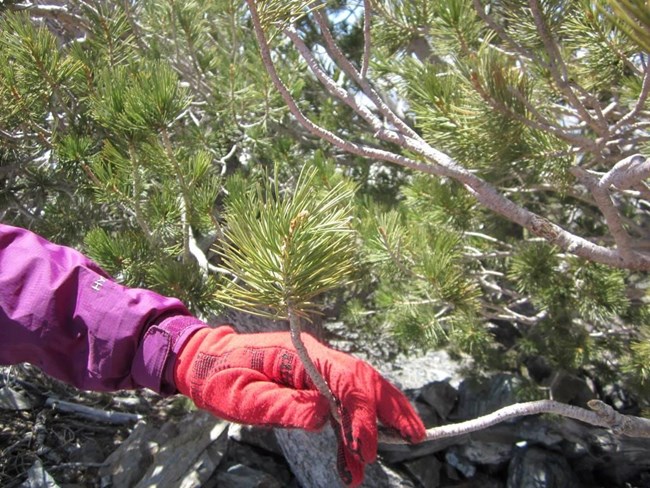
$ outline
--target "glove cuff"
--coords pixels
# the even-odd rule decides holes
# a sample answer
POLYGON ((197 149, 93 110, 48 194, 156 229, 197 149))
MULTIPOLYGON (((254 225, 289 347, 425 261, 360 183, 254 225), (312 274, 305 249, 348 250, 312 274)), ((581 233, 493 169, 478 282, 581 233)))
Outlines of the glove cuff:
POLYGON ((191 398, 190 376, 193 360, 197 355, 201 346, 213 345, 219 342, 225 337, 235 333, 234 329, 229 326, 221 326, 216 328, 206 327, 200 330, 194 330, 192 334, 188 335, 180 346, 174 358, 174 362, 169 369, 172 380, 178 391, 182 394, 191 398))
POLYGON ((147 329, 133 363, 142 367, 134 368, 132 374, 138 384, 153 390, 163 395, 175 394, 177 390, 173 378, 173 368, 179 351, 187 341, 196 331, 208 326, 196 318, 188 315, 167 315, 160 318, 151 326, 147 329))

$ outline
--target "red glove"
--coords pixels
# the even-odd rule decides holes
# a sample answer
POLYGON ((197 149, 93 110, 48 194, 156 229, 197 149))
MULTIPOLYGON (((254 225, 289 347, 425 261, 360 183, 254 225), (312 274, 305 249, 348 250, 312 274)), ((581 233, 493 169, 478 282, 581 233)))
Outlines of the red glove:
MULTIPOLYGON (((311 431, 319 430, 331 416, 328 402, 315 388, 305 371, 287 332, 279 332, 239 335, 231 327, 201 329, 193 335, 179 353, 174 371, 174 380, 179 391, 193 400, 199 408, 206 409, 218 417, 240 423, 289 428, 299 428, 311 431)), ((335 427, 339 443, 337 462, 340 476, 347 485, 356 486, 362 482, 365 465, 376 460, 377 442, 377 419, 387 427, 394 429, 409 442, 419 442, 426 434, 422 422, 403 394, 368 364, 351 356, 326 347, 307 334, 302 334, 302 338, 316 367, 325 379, 338 402, 341 425, 335 427)))

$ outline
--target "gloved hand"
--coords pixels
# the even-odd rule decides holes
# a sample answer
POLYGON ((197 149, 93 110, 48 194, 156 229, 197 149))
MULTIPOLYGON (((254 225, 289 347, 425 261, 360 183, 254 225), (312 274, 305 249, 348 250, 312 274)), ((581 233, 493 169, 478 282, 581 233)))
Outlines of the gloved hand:
MULTIPOLYGON (((220 418, 246 424, 302 429, 313 431, 320 429, 331 417, 328 401, 318 392, 309 378, 293 346, 288 332, 278 332, 251 334, 237 334, 231 327, 223 326, 213 329, 201 329, 192 336, 179 352, 174 370, 174 380, 179 391, 193 400, 198 407, 209 411, 220 418)), ((337 401, 341 423, 334 426, 339 442, 337 461, 340 476, 347 485, 355 486, 361 483, 365 465, 376 460, 377 442, 377 420, 387 427, 394 429, 409 442, 419 442, 426 434, 422 422, 404 395, 368 364, 351 356, 326 347, 307 334, 302 334, 302 339, 317 369, 324 377, 337 401)))

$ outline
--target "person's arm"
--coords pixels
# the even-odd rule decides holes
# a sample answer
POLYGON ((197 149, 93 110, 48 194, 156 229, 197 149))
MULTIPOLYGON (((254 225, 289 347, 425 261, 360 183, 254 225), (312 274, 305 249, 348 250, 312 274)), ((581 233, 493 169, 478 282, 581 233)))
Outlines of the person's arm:
MULTIPOLYGON (((130 289, 116 283, 93 262, 73 249, 53 244, 26 230, 0 224, 0 364, 31 363, 41 367, 46 373, 84 389, 101 391, 145 387, 161 393, 180 393, 192 399, 198 406, 224 419, 247 424, 316 430, 333 420, 328 402, 316 389, 301 363, 288 332, 239 334, 227 326, 213 328, 192 317, 180 301, 140 289, 130 289)), ((365 465, 375 460, 377 449, 377 421, 381 422, 411 442, 423 440, 425 430, 421 420, 405 396, 368 364, 350 355, 335 351, 303 333, 303 340, 313 361, 337 400, 338 422, 333 422, 339 445, 337 468, 344 482, 354 487, 362 482, 365 465)))
POLYGON ((38 366, 46 373, 82 389, 104 391, 145 387, 164 394, 176 393, 172 368, 176 353, 193 332, 207 326, 191 316, 181 301, 146 290, 126 288, 113 281, 99 266, 80 253, 70 248, 53 244, 27 230, 0 224, 0 364, 6 365, 27 362, 38 366))

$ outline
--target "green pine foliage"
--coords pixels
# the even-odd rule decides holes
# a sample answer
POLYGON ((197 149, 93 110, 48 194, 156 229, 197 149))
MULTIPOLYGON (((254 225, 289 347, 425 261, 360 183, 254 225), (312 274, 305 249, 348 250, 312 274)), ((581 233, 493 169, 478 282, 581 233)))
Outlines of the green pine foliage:
POLYGON ((342 181, 331 187, 319 185, 317 170, 307 166, 300 175, 293 192, 281 188, 277 176, 272 183, 268 180, 246 187, 239 177, 229 184, 225 210, 226 228, 222 245, 223 265, 236 277, 216 295, 217 300, 238 309, 249 310, 276 319, 288 319, 290 310, 307 318, 321 308, 316 300, 321 295, 346 283, 352 273, 355 250, 355 241, 351 223, 353 189, 348 182, 342 181))
MULTIPOLYGON (((81 248, 125 285, 148 287, 179 298, 204 319, 225 305, 285 319, 289 305, 306 317, 318 312, 374 339, 380 338, 401 351, 442 347, 473 358, 476 372, 492 368, 519 372, 531 357, 604 381, 650 385, 648 273, 611 269, 565 253, 484 207, 457 181, 427 176, 344 153, 307 133, 291 116, 261 63, 245 1, 233 0, 188 1, 146 0, 115 4, 69 1, 67 21, 18 11, 13 2, 0 2, 0 218, 5 222, 28 227, 56 241, 81 248)), ((648 62, 648 9, 645 0, 540 0, 543 29, 524 0, 480 0, 485 12, 476 12, 474 0, 373 1, 370 80, 420 136, 514 201, 593 243, 612 245, 607 222, 574 170, 578 167, 599 178, 626 155, 649 152, 647 99, 636 108, 636 123, 625 122, 644 90, 642 69, 648 62), (618 132, 609 141, 597 124, 601 117, 618 132), (595 124, 580 123, 583 110, 594 116, 595 124), (566 83, 580 95, 576 101, 566 95, 566 83), (550 38, 557 52, 547 49, 550 38)), ((381 143, 352 109, 329 96, 281 32, 292 22, 309 47, 326 60, 311 9, 322 8, 342 49, 358 67, 363 55, 363 17, 356 2, 307 2, 258 1, 279 73, 304 115, 346 139, 417 158, 393 144, 381 143)), ((611 192, 626 231, 643 245, 649 224, 647 181, 624 192, 611 192)), ((359 88, 328 61, 323 70, 360 102, 359 88)), ((370 341, 359 348, 383 349, 370 341)))

